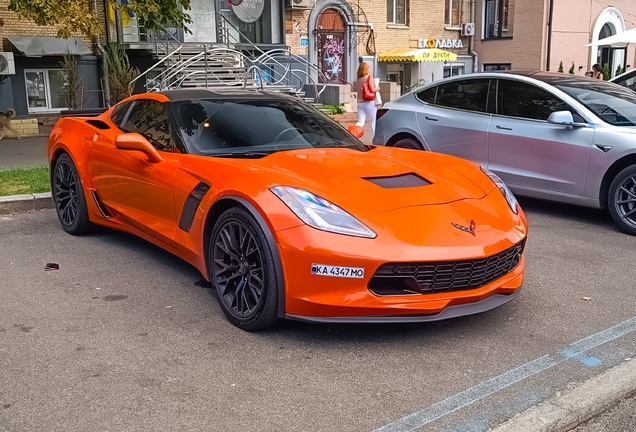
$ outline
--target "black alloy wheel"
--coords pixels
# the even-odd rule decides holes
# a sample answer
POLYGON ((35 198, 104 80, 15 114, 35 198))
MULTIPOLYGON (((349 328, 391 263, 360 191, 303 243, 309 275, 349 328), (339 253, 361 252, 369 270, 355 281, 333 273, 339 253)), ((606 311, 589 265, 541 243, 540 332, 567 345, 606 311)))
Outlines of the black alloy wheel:
POLYGON ((246 211, 236 206, 223 213, 214 226, 209 247, 210 264, 209 269, 212 282, 218 295, 219 304, 230 321, 235 325, 246 330, 256 330, 270 326, 277 321, 278 296, 277 287, 277 277, 272 254, 264 234, 255 219, 246 211))
POLYGON ((52 180, 52 193, 59 221, 66 232, 75 235, 83 234, 91 230, 92 226, 88 218, 88 213, 83 189, 81 181, 75 165, 69 155, 65 153, 59 157, 54 166, 52 180))
POLYGON ((619 173, 611 184, 608 197, 610 213, 621 230, 631 235, 636 235, 636 165, 632 165, 619 173))

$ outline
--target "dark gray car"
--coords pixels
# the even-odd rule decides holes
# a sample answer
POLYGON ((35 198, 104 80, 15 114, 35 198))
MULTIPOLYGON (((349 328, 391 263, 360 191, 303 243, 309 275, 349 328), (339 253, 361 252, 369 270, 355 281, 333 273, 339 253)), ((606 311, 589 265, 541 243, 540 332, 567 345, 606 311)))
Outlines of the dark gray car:
POLYGON ((636 93, 624 87, 599 80, 560 73, 533 72, 529 73, 480 73, 449 78, 415 90, 385 105, 378 112, 374 144, 410 148, 452 154, 475 162, 499 175, 514 193, 519 195, 608 209, 619 227, 629 234, 636 235, 636 93))

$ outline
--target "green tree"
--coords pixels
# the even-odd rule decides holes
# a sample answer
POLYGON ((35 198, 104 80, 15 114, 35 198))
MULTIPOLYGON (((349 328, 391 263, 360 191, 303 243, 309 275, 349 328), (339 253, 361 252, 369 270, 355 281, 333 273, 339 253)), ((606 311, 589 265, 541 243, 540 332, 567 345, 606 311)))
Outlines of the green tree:
POLYGON ((564 72, 563 63, 561 60, 558 70, 559 73, 563 73, 564 72))
POLYGON ((130 95, 129 85, 131 81, 139 75, 139 70, 131 66, 124 46, 116 43, 110 43, 105 46, 104 51, 104 59, 103 63, 104 73, 108 78, 110 94, 110 105, 113 105, 130 95))
MULTIPOLYGON (((32 20, 38 25, 45 26, 55 26, 58 30, 57 37, 62 38, 71 37, 73 33, 79 33, 89 37, 97 36, 100 32, 100 25, 98 17, 91 0, 10 0, 8 9, 17 13, 20 17, 32 20)), ((145 28, 154 31, 158 31, 168 26, 183 28, 188 32, 187 24, 192 22, 189 15, 185 11, 190 10, 190 0, 130 0, 128 4, 123 7, 130 9, 137 17, 145 28)), ((123 8, 116 5, 113 0, 106 0, 116 8, 123 8)))
POLYGON ((608 63, 605 63, 603 67, 603 79, 607 81, 608 80, 611 78, 611 74, 610 70, 609 65, 608 63))
POLYGON ((568 72, 570 74, 574 74, 575 72, 575 64, 573 61, 572 64, 568 72))
POLYGON ((625 72, 624 71, 621 65, 619 65, 616 70, 615 75, 616 76, 620 75, 625 72))

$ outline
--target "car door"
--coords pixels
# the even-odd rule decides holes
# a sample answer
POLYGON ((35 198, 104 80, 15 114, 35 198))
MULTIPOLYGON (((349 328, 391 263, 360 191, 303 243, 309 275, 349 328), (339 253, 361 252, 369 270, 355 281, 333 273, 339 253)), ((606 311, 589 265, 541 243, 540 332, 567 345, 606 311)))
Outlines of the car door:
POLYGON ((417 112, 417 119, 423 135, 429 147, 433 151, 452 155, 467 159, 485 166, 488 161, 488 141, 487 136, 490 119, 487 109, 488 90, 490 79, 463 79, 442 84, 419 92, 416 97, 428 104, 417 112))
MULTIPOLYGON (((155 100, 135 100, 120 124, 121 130, 110 136, 100 135, 95 137, 91 146, 91 170, 99 197, 106 206, 115 210, 118 217, 124 222, 169 245, 174 246, 177 223, 176 211, 174 201, 174 181, 180 153, 175 148, 164 104, 155 100), (162 160, 157 163, 150 162, 145 154, 139 151, 116 149, 114 141, 121 132, 128 133, 138 133, 145 137, 160 153, 162 160)), ((116 110, 112 116, 115 123, 119 118, 116 110)))
POLYGON ((530 195, 542 197, 540 193, 580 195, 584 194, 590 152, 595 130, 578 112, 552 93, 533 84, 509 79, 499 79, 497 83, 497 114, 493 115, 489 131, 489 147, 488 168, 497 173, 510 188, 519 193, 530 192, 530 195), (584 123, 584 127, 575 127, 555 124, 547 122, 549 115, 557 111, 571 111, 576 123, 584 123))

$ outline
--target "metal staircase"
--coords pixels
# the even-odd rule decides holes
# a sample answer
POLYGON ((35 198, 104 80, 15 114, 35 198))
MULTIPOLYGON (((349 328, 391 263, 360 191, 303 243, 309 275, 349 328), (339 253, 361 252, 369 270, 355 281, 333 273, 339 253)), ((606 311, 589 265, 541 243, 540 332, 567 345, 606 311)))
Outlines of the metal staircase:
MULTIPOLYGON (((321 70, 303 58, 292 53, 288 47, 264 51, 252 42, 244 35, 224 16, 220 14, 220 43, 212 44, 182 44, 167 31, 159 43, 155 41, 155 56, 159 58, 155 64, 132 81, 129 87, 131 91, 136 81, 145 76, 146 82, 145 89, 150 92, 184 88, 213 88, 242 87, 287 93, 301 97, 305 96, 303 89, 306 81, 314 86, 314 94, 320 97, 326 85, 315 81, 328 82, 321 70)), ((307 102, 313 103, 313 98, 305 98, 307 102)))

